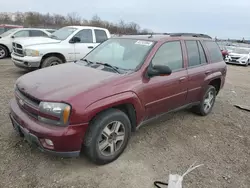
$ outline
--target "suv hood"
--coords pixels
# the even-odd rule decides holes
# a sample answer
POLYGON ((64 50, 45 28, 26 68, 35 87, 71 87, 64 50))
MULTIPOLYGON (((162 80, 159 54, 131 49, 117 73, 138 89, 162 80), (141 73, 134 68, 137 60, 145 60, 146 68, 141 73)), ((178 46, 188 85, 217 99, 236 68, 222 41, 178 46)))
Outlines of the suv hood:
POLYGON ((27 38, 19 38, 14 40, 14 42, 21 44, 24 48, 25 47, 33 45, 48 44, 60 43, 61 41, 62 40, 58 40, 46 37, 31 37, 27 38))
POLYGON ((110 79, 121 77, 122 75, 93 68, 73 63, 65 63, 65 64, 53 66, 54 67, 45 68, 26 74, 20 77, 16 82, 18 88, 31 96, 40 100, 47 101, 69 101, 71 97, 73 97, 88 90, 98 88, 99 85, 103 85, 105 83, 110 83, 110 79))

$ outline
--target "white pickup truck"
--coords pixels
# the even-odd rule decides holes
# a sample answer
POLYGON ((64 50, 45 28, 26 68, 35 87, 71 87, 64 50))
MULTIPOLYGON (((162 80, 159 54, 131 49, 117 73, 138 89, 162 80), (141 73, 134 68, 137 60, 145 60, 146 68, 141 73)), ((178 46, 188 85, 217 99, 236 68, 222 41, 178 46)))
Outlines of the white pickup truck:
POLYGON ((33 69, 42 68, 59 64, 67 62, 72 62, 78 60, 82 58, 94 48, 101 43, 111 37, 111 36, 108 30, 104 28, 85 26, 68 26, 60 29, 56 31, 52 34, 50 38, 41 37, 29 39, 18 39, 13 42, 13 51, 11 55, 12 60, 17 67, 29 69, 33 69))

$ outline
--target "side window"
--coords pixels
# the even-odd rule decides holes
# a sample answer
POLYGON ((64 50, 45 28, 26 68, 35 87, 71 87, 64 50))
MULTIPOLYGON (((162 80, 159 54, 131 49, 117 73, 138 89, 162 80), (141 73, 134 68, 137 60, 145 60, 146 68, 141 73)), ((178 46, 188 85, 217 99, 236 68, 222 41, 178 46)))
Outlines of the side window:
POLYGON ((75 35, 75 37, 79 37, 81 39, 80 43, 93 43, 93 39, 92 30, 90 29, 84 29, 80 31, 75 35))
POLYGON ((185 41, 187 50, 188 60, 188 65, 189 67, 196 66, 201 64, 200 59, 198 46, 196 41, 192 40, 193 41, 185 41))
POLYGON ((155 65, 167 65, 173 71, 178 70, 183 68, 183 61, 181 45, 180 41, 174 41, 172 42, 167 42, 160 47, 152 60, 152 64, 155 65))
POLYGON ((200 57, 201 64, 203 64, 207 63, 207 60, 204 49, 201 44, 200 41, 196 41, 198 42, 198 45, 200 57))
POLYGON ((39 30, 30 30, 30 36, 32 37, 36 37, 47 36, 45 33, 39 30))
POLYGON ((208 51, 209 51, 212 63, 223 61, 223 59, 221 51, 217 43, 213 41, 204 41, 205 44, 208 49, 208 51))
POLYGON ((16 38, 21 37, 29 37, 29 31, 27 30, 21 30, 23 31, 19 31, 14 34, 15 39, 16 38))
POLYGON ((94 30, 96 38, 96 43, 101 43, 108 39, 106 32, 104 30, 100 30, 96 29, 94 30))

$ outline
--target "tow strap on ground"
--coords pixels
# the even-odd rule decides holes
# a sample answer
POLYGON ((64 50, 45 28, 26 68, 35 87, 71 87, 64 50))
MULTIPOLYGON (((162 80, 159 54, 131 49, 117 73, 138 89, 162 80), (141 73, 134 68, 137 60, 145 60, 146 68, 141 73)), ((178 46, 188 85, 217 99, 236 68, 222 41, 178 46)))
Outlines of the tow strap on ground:
POLYGON ((243 110, 250 112, 250 107, 245 105, 234 105, 235 107, 240 109, 243 110))
POLYGON ((169 187, 167 188, 182 188, 182 183, 184 176, 185 176, 192 171, 197 168, 201 166, 203 166, 203 164, 202 164, 195 166, 194 166, 196 162, 192 164, 188 169, 182 176, 177 174, 170 174, 169 177, 168 183, 163 182, 159 181, 155 181, 154 184, 157 188, 163 188, 161 187, 159 186, 161 185, 165 185, 169 187))

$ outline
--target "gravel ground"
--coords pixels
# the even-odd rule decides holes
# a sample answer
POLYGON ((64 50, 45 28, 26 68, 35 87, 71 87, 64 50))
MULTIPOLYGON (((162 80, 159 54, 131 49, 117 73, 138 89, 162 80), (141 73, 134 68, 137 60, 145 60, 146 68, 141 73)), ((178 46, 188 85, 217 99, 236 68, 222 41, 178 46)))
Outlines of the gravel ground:
POLYGON ((34 148, 32 148, 21 138, 19 138, 13 129, 8 116, 9 108, 9 101, 13 96, 13 88, 15 80, 26 72, 14 66, 9 59, 4 60, 0 60, 0 84, 1 88, 0 99, 0 160, 0 187, 16 187, 21 188, 30 187, 79 187, 89 188, 87 187, 118 188, 122 187, 135 188, 153 188, 153 181, 158 180, 167 181, 169 173, 176 173, 181 174, 185 172, 189 166, 195 161, 205 164, 186 176, 183 183, 186 188, 250 188, 250 117, 250 113, 235 108, 232 104, 239 104, 250 105, 250 67, 228 66, 228 74, 225 86, 218 96, 213 112, 208 117, 201 117, 193 114, 187 111, 182 111, 162 117, 161 119, 142 128, 133 135, 129 144, 123 155, 113 163, 103 166, 95 166, 83 157, 79 158, 65 159, 55 157, 44 154, 34 148))

